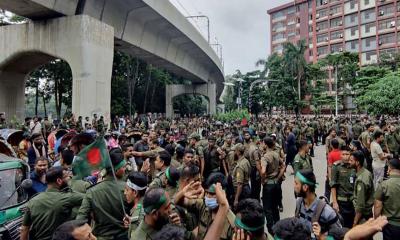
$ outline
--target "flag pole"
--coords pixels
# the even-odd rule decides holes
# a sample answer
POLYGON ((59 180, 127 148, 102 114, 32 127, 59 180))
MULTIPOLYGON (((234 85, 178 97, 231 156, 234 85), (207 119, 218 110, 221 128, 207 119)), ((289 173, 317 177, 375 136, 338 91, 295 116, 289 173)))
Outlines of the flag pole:
MULTIPOLYGON (((118 182, 117 178, 115 174, 115 170, 110 157, 108 149, 107 152, 108 156, 109 154, 109 159, 112 171, 114 182, 116 183, 118 182)), ((124 214, 124 216, 127 215, 123 200, 122 196, 120 191, 118 191, 118 194, 120 201, 124 214)), ((105 141, 104 137, 102 136, 101 136, 103 139, 105 141)))

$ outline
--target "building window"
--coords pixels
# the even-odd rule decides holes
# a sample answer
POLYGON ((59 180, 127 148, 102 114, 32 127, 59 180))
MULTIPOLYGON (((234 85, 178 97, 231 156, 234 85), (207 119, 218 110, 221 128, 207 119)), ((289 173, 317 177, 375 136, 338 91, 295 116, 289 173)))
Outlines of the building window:
POLYGON ((323 55, 328 54, 328 47, 326 46, 322 46, 324 47, 319 47, 317 50, 318 55, 323 55))
POLYGON ((366 25, 365 26, 365 33, 370 33, 370 28, 372 27, 368 24, 366 25))
POLYGON ((365 39, 366 47, 371 47, 371 43, 375 41, 376 38, 374 37, 370 38, 365 39))
POLYGON ((365 15, 365 19, 369 19, 370 17, 370 16, 369 12, 365 12, 364 17, 365 15))
POLYGON ((355 27, 351 28, 351 36, 355 36, 358 30, 358 27, 355 27))
POLYGON ((328 35, 329 34, 319 34, 321 35, 317 35, 317 43, 325 42, 329 40, 328 35))
POLYGON ((337 32, 332 32, 331 35, 331 40, 334 40, 339 39, 343 37, 343 35, 342 31, 335 31, 337 32))
POLYGON ((356 49, 357 45, 357 41, 352 41, 350 45, 351 45, 351 49, 354 49, 352 50, 356 49))
POLYGON ((373 51, 371 52, 367 52, 366 55, 366 60, 369 61, 373 58, 371 57, 377 54, 373 51))
POLYGON ((379 36, 379 44, 386 44, 395 43, 395 34, 393 33, 389 34, 387 34, 379 36))
POLYGON ((364 0, 364 4, 367 5, 369 5, 370 1, 368 0, 364 0))
POLYGON ((333 27, 341 26, 342 24, 342 19, 340 18, 334 18, 336 19, 332 19, 330 22, 330 26, 333 27))
POLYGON ((356 19, 357 15, 355 14, 353 15, 351 15, 350 18, 350 22, 353 23, 357 20, 356 19))
POLYGON ((355 9, 355 0, 351 0, 350 3, 350 9, 353 9, 351 10, 355 9))

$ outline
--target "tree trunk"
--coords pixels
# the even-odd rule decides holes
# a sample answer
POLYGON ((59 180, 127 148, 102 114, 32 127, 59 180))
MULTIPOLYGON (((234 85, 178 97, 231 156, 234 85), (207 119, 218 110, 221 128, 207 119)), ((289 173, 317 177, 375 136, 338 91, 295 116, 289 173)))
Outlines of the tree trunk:
POLYGON ((127 75, 128 91, 129 107, 129 115, 131 118, 132 114, 132 82, 131 71, 131 67, 129 63, 129 61, 127 61, 127 67, 126 65, 127 75))
POLYGON ((157 82, 155 79, 153 86, 152 92, 150 100, 151 111, 154 112, 154 104, 152 104, 153 102, 154 97, 156 88, 157 86, 157 82))
POLYGON ((39 94, 39 79, 38 77, 37 81, 35 89, 36 89, 35 104, 35 116, 39 115, 38 114, 38 110, 39 94))
POLYGON ((132 84, 131 97, 132 101, 134 99, 134 95, 137 81, 138 80, 139 64, 139 60, 140 59, 136 58, 136 62, 135 71, 133 78, 132 84))
POLYGON ((153 66, 149 65, 149 70, 148 77, 146 85, 145 94, 143 108, 143 113, 146 113, 146 108, 148 93, 148 91, 151 79, 152 67, 153 66))
POLYGON ((45 95, 43 94, 42 93, 42 97, 44 109, 44 116, 47 117, 47 111, 46 104, 45 95))

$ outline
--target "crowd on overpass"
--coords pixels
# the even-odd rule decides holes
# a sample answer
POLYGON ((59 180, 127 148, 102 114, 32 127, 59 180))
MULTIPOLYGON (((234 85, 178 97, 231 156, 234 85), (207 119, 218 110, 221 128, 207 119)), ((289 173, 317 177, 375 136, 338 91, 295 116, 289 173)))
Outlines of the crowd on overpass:
MULTIPOLYGON (((23 125, 24 137, 17 147, 18 156, 31 166, 32 187, 27 193, 30 197, 21 227, 21 239, 186 239, 231 239, 235 240, 266 239, 370 239, 376 233, 382 231, 384 239, 396 239, 400 234, 400 206, 396 198, 400 193, 400 118, 383 116, 377 118, 368 116, 328 117, 263 116, 258 118, 242 119, 232 122, 221 122, 211 117, 183 117, 170 120, 162 117, 149 114, 136 117, 115 117, 108 126, 102 116, 95 115, 90 118, 65 118, 61 121, 50 122, 47 118, 27 118, 23 125), (280 214, 286 206, 282 204, 282 183, 291 173, 294 177, 293 189, 283 189, 296 195, 296 209, 291 218, 281 219, 280 214), (316 196, 316 190, 319 186, 314 171, 326 171, 325 196, 316 196), (319 159, 314 157, 314 147, 325 144, 327 158, 319 159), (312 161, 326 161, 327 169, 314 169, 312 161), (90 168, 90 174, 83 174, 92 165, 98 168, 90 168), (105 159, 109 161, 104 165, 99 164, 105 159)), ((4 117, 0 115, 2 128, 7 126, 4 117)))

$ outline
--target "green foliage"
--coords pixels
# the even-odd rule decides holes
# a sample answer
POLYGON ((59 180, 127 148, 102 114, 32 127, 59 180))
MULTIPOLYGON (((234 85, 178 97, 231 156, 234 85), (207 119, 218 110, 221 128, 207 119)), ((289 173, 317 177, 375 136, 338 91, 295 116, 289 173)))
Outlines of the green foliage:
POLYGON ((236 121, 243 120, 241 119, 245 118, 248 120, 250 119, 250 115, 247 110, 233 110, 235 111, 230 111, 222 114, 218 114, 216 117, 217 120, 222 122, 229 123, 236 121))
POLYGON ((181 95, 174 98, 173 103, 174 108, 179 114, 184 115, 190 115, 194 114, 199 115, 205 114, 207 111, 207 106, 206 101, 203 96, 195 95, 181 95))
POLYGON ((384 114, 397 115, 400 108, 400 72, 395 73, 390 73, 385 76, 374 83, 368 86, 363 95, 357 97, 357 103, 359 107, 365 110, 369 113, 376 114, 374 115, 384 114))

